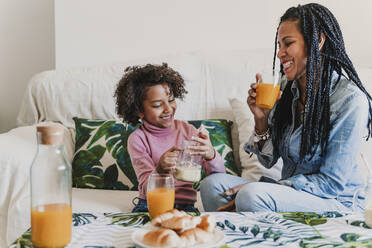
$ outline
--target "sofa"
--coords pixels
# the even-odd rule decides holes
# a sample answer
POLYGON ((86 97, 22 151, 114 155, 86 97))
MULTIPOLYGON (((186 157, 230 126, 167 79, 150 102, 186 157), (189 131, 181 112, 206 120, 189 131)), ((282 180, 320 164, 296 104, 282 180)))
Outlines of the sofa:
MULTIPOLYGON (((170 54, 109 64, 57 70, 41 72, 31 78, 26 90, 17 119, 18 127, 0 135, 0 242, 0 246, 4 247, 12 242, 30 226, 30 202, 29 173, 32 160, 35 155, 37 146, 35 125, 52 123, 62 125, 65 130, 65 154, 69 162, 76 166, 82 148, 86 152, 90 144, 84 146, 88 139, 81 143, 81 136, 90 126, 109 122, 122 130, 129 130, 127 125, 122 124, 115 112, 114 90, 126 67, 132 65, 167 62, 169 66, 180 72, 185 81, 188 92, 184 101, 178 102, 177 119, 188 121, 204 121, 211 124, 211 131, 216 120, 226 120, 229 126, 222 134, 232 141, 230 145, 223 145, 218 148, 222 156, 230 160, 227 170, 232 174, 237 174, 252 180, 256 180, 263 175, 276 179, 280 179, 281 161, 269 171, 260 165, 256 157, 243 151, 242 146, 252 133, 254 123, 253 118, 245 102, 250 83, 255 79, 254 74, 272 62, 272 50, 256 50, 193 52, 170 54)), ((113 165, 115 178, 112 182, 75 180, 72 192, 72 207, 74 212, 128 212, 133 208, 132 199, 136 197, 135 182, 127 177, 131 172, 121 173, 129 167, 113 165), (124 180, 118 180, 124 175, 124 180)), ((372 68, 356 67, 366 87, 372 92, 372 68)), ((368 160, 372 162, 372 141, 363 142, 362 148, 368 160)), ((203 211, 199 193, 196 207, 203 211)), ((125 166, 127 159, 125 150, 121 158, 125 166)), ((105 138, 101 134, 100 138, 104 142, 105 138)), ((121 145, 117 149, 126 143, 122 140, 121 145)))

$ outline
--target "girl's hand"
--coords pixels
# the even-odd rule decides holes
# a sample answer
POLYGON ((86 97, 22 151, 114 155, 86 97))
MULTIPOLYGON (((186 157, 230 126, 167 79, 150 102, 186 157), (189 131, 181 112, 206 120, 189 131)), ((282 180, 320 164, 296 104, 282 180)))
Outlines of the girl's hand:
POLYGON ((236 212, 235 199, 236 195, 242 187, 249 183, 245 183, 240 185, 239 185, 229 189, 224 192, 224 195, 227 196, 231 196, 233 199, 227 204, 218 208, 217 207, 217 211, 229 211, 236 212))
POLYGON ((199 144, 188 147, 192 151, 192 155, 199 155, 206 160, 210 160, 214 159, 215 155, 215 151, 212 145, 210 140, 209 133, 203 126, 201 126, 198 135, 198 137, 194 136, 193 135, 192 140, 197 142, 199 144))
POLYGON ((172 171, 172 169, 174 169, 176 165, 178 155, 178 151, 182 150, 182 149, 176 146, 174 146, 164 153, 162 155, 159 160, 159 162, 156 168, 157 172, 162 173, 168 173, 172 171))

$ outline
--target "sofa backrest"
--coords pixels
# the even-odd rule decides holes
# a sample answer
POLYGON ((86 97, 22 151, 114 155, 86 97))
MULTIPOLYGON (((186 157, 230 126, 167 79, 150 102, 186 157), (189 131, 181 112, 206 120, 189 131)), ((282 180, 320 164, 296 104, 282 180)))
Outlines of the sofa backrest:
MULTIPOLYGON (((183 102, 179 102, 176 118, 183 120, 192 120, 214 118, 234 119, 229 102, 229 98, 237 98, 245 102, 250 84, 255 80, 255 73, 271 65, 273 56, 272 50, 254 50, 207 52, 194 52, 161 56, 154 58, 146 58, 107 65, 103 65, 42 72, 32 78, 26 90, 17 119, 18 126, 32 125, 44 121, 58 122, 69 128, 74 129, 73 116, 90 119, 119 119, 115 112, 114 93, 116 85, 122 76, 125 68, 131 65, 141 65, 149 63, 161 64, 163 62, 167 62, 169 66, 180 72, 185 79, 186 87, 189 92, 183 102)), ((367 90, 372 94, 372 67, 356 67, 359 75, 367 90)), ((372 143, 371 139, 367 142, 363 142, 361 149, 372 165, 372 143)), ((236 129, 233 135, 234 147, 239 147, 236 129)), ((359 164, 363 163, 359 158, 359 164)))
POLYGON ((233 51, 216 53, 212 52, 197 52, 182 54, 178 54, 128 61, 120 63, 62 70, 47 71, 36 75, 31 79, 26 91, 17 120, 18 126, 30 125, 44 121, 52 121, 59 122, 68 127, 73 127, 72 117, 76 116, 91 119, 117 119, 113 95, 117 84, 123 74, 125 68, 130 65, 167 62, 169 66, 180 72, 185 80, 188 93, 184 101, 179 103, 179 107, 175 118, 185 119, 226 118, 232 120, 232 115, 228 100, 229 97, 246 97, 250 83, 254 81, 254 75, 263 63, 271 64, 272 56, 269 51, 254 50, 256 51, 233 51))

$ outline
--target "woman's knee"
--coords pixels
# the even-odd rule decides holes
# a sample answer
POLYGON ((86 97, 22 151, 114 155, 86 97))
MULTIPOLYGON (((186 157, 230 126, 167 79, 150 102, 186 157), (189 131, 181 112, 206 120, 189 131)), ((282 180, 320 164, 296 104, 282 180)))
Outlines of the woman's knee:
POLYGON ((208 191, 211 189, 215 189, 221 180, 223 180, 224 175, 227 175, 223 173, 214 173, 204 178, 200 183, 200 191, 208 191))
POLYGON ((267 185, 269 184, 261 182, 252 182, 241 188, 236 197, 235 202, 237 211, 247 211, 251 212, 270 211, 275 211, 275 203, 270 195, 267 185))

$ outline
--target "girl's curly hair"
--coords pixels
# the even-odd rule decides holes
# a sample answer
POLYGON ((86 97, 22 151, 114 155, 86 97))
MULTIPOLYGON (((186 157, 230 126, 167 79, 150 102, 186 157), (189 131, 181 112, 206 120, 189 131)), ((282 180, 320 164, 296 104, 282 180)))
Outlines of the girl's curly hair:
POLYGON ((137 125, 139 122, 138 114, 143 111, 143 101, 145 100, 147 91, 148 91, 149 87, 164 83, 167 83, 171 94, 176 98, 183 100, 185 95, 187 92, 184 81, 180 74, 168 66, 166 62, 161 65, 155 65, 149 64, 142 66, 132 66, 128 67, 124 70, 124 74, 118 84, 115 92, 116 102, 116 113, 125 121, 132 125, 137 125))

